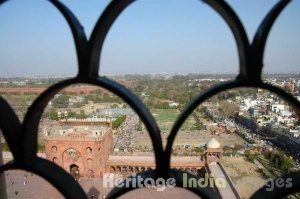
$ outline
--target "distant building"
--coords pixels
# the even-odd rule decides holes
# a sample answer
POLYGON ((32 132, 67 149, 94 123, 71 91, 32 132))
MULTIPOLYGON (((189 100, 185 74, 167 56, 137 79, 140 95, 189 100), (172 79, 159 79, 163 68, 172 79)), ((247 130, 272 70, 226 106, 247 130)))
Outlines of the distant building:
POLYGON ((285 108, 285 105, 281 104, 273 104, 271 107, 272 112, 278 113, 285 110, 286 106, 285 108))
POLYGON ((292 130, 292 128, 289 132, 289 136, 292 138, 294 138, 299 139, 300 137, 300 133, 298 129, 296 130, 292 130))
POLYGON ((27 85, 26 81, 14 81, 11 83, 17 86, 26 86, 27 85))
POLYGON ((175 108, 179 106, 179 103, 175 102, 171 102, 170 104, 169 102, 169 107, 175 108))

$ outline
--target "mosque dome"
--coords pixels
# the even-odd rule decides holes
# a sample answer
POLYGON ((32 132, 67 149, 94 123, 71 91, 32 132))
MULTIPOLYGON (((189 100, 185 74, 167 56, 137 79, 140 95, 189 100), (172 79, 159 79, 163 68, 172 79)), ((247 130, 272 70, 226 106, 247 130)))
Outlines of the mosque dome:
POLYGON ((214 138, 212 138, 212 139, 208 141, 206 145, 208 149, 209 148, 220 148, 220 143, 214 138))

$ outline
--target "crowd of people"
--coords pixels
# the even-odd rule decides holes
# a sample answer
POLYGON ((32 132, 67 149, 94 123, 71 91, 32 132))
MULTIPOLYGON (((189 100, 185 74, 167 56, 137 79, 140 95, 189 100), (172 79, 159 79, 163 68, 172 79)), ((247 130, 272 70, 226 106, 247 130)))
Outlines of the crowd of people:
POLYGON ((136 132, 136 127, 139 121, 139 119, 138 115, 134 112, 133 111, 129 113, 123 123, 119 126, 117 130, 118 132, 114 140, 114 148, 117 149, 122 150, 126 150, 128 151, 130 147, 131 147, 133 143, 132 138, 132 134, 135 130, 136 132))

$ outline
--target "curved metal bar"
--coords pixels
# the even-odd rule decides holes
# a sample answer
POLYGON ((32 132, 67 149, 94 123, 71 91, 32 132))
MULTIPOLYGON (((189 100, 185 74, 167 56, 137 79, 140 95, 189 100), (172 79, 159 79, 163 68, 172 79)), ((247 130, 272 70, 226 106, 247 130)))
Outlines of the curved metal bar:
POLYGON ((0 5, 1 5, 9 0, 0 0, 0 5))
POLYGON ((273 187, 269 187, 272 186, 269 184, 262 187, 251 196, 250 199, 258 199, 265 198, 272 199, 283 198, 291 194, 298 192, 300 189, 300 172, 294 172, 287 174, 278 178, 274 179, 274 182, 280 182, 278 187, 275 183, 273 187), (284 183, 284 186, 281 185, 284 183), (288 182, 289 184, 286 183, 288 182))
POLYGON ((45 179, 58 189, 66 198, 75 199, 87 199, 87 195, 86 194, 80 185, 75 181, 73 177, 60 167, 53 163, 47 160, 42 158, 36 157, 34 161, 24 169, 34 172, 45 179))
POLYGON ((91 35, 91 37, 89 43, 88 42, 89 48, 88 46, 89 52, 89 60, 90 76, 98 76, 100 61, 100 55, 103 45, 104 41, 109 30, 116 19, 126 7, 130 4, 136 0, 123 0, 121 1, 117 0, 113 0, 107 7, 103 12, 96 24, 91 35))
POLYGON ((37 142, 38 124, 39 126, 40 119, 44 110, 48 104, 50 100, 54 97, 54 95, 67 86, 72 84, 79 83, 76 78, 71 79, 65 80, 54 85, 49 88, 36 98, 32 104, 28 109, 23 122, 23 126, 24 138, 22 139, 24 143, 24 155, 27 161, 28 161, 32 158, 36 157, 38 143, 37 142))
POLYGON ((300 102, 295 98, 291 95, 286 92, 282 89, 278 87, 265 83, 261 83, 263 84, 255 85, 250 85, 250 87, 256 87, 260 88, 265 89, 276 94, 286 101, 288 102, 288 103, 293 109, 299 118, 300 118, 300 102))
POLYGON ((249 46, 249 41, 243 25, 242 24, 239 18, 232 8, 225 2, 227 1, 219 0, 202 0, 210 6, 217 12, 218 12, 225 21, 229 27, 233 34, 236 41, 239 58, 239 62, 240 72, 238 78, 245 79, 247 78, 248 68, 248 61, 249 57, 248 56, 249 46))
MULTIPOLYGON (((183 181, 182 178, 184 172, 170 169, 170 162, 172 147, 176 136, 183 123, 199 104, 203 102, 210 97, 222 91, 234 88, 243 87, 255 87, 262 88, 277 94, 289 103, 294 109, 299 117, 300 115, 300 102, 284 91, 279 88, 262 82, 260 77, 263 65, 263 55, 267 38, 275 20, 290 1, 291 0, 282 0, 275 5, 269 12, 264 19, 257 30, 256 34, 251 45, 250 45, 244 28, 236 13, 232 9, 225 1, 213 0, 202 0, 218 12, 228 25, 234 35, 237 46, 239 58, 240 72, 236 80, 217 85, 196 96, 185 108, 181 113, 174 124, 169 135, 166 149, 163 151, 161 136, 156 122, 147 108, 132 92, 116 82, 103 77, 98 76, 101 52, 105 38, 110 28, 116 19, 126 7, 135 0, 113 0, 103 12, 97 22, 93 30, 90 41, 88 42, 82 26, 73 13, 64 5, 58 1, 54 0, 49 0, 63 15, 71 29, 73 36, 77 53, 79 69, 79 73, 76 78, 65 80, 54 85, 41 94, 30 107, 27 112, 22 127, 15 113, 6 101, 0 97, 0 114, 6 116, 1 118, 0 122, 0 126, 14 156, 14 160, 0 166, 0 173, 5 170, 14 169, 24 169, 38 174, 47 180, 61 192, 66 198, 85 198, 87 197, 82 189, 67 172, 50 161, 36 157, 37 147, 37 136, 39 121, 43 112, 47 105, 54 95, 64 88, 72 84, 81 83, 85 83, 100 86, 112 92, 120 97, 130 105, 143 121, 150 135, 154 151, 157 170, 144 172, 138 175, 155 179, 158 177, 168 178, 173 176, 177 181, 177 186, 182 186, 183 181), (67 187, 71 186, 72 190, 67 187)), ((254 194, 251 198, 276 198, 285 196, 300 189, 300 172, 295 172, 282 177, 286 181, 289 177, 296 180, 291 189, 281 189, 277 187, 271 192, 266 192, 267 184, 254 194)), ((193 189, 187 188, 203 198, 215 198, 217 194, 210 189, 193 189)), ((134 187, 127 188, 123 187, 114 189, 108 196, 113 198, 134 189, 134 187)), ((0 0, 1 5, 7 0, 0 0)), ((195 176, 188 174, 189 178, 195 176)))
POLYGON ((289 103, 289 104, 295 111, 298 116, 300 116, 300 102, 289 94, 287 93, 283 90, 279 88, 272 85, 261 82, 254 82, 234 80, 235 81, 230 81, 225 83, 219 84, 214 86, 192 99, 192 101, 185 108, 178 117, 172 128, 170 133, 167 139, 167 145, 165 151, 165 156, 168 160, 168 165, 170 165, 170 159, 172 150, 172 146, 174 142, 176 136, 180 128, 189 115, 196 109, 198 105, 206 100, 210 97, 222 91, 223 91, 234 88, 243 87, 253 87, 265 89, 272 92, 277 94, 289 103))
POLYGON ((234 80, 236 81, 232 81, 216 85, 197 96, 192 99, 191 101, 180 114, 177 118, 175 122, 167 139, 167 143, 165 151, 165 157, 168 158, 168 165, 170 165, 170 160, 172 149, 173 144, 176 136, 180 128, 189 115, 193 112, 194 108, 195 110, 199 104, 217 93, 224 90, 236 87, 239 85, 238 81, 234 80))
POLYGON ((23 160, 22 156, 24 155, 22 154, 23 146, 22 139, 21 124, 17 116, 14 111, 6 101, 0 95, 0 115, 5 117, 1 117, 0 122, 0 128, 2 131, 3 135, 5 138, 10 150, 11 151, 14 158, 15 162, 19 162, 23 160))
POLYGON ((157 166, 158 174, 162 176, 163 172, 160 165, 164 160, 161 154, 163 153, 163 149, 161 137, 159 129, 154 119, 148 110, 138 98, 129 90, 123 86, 113 81, 103 77, 95 78, 91 79, 87 78, 76 77, 76 78, 66 80, 58 83, 52 86, 42 93, 34 102, 29 108, 25 117, 23 127, 24 135, 24 150, 25 156, 27 161, 36 156, 37 148, 37 139, 31 139, 37 137, 38 127, 41 116, 49 101, 53 98, 55 94, 62 90, 64 88, 72 84, 81 83, 94 84, 92 85, 100 86, 112 92, 120 97, 130 105, 133 109, 140 117, 144 123, 149 133, 152 143, 154 150, 155 158, 157 166))
POLYGON ((164 164, 164 160, 162 156, 163 150, 162 140, 159 128, 155 120, 152 115, 139 98, 134 95, 130 90, 120 84, 109 79, 104 77, 100 77, 93 83, 99 85, 111 91, 119 96, 128 103, 139 116, 140 117, 149 133, 152 143, 154 151, 156 163, 157 174, 161 177, 163 171, 160 170, 161 166, 160 164, 164 164))
POLYGON ((255 78, 259 77, 259 79, 262 72, 263 64, 263 56, 265 48, 266 41, 268 37, 270 31, 275 21, 284 8, 287 6, 290 1, 291 0, 280 0, 269 12, 265 17, 261 23, 257 30, 251 46, 251 55, 250 55, 252 58, 248 60, 252 63, 248 66, 250 67, 251 65, 251 71, 249 68, 248 72, 248 76, 254 77, 255 78))
POLYGON ((7 170, 15 169, 16 167, 15 163, 13 162, 15 161, 10 161, 6 163, 5 164, 0 166, 0 174, 7 170))
POLYGON ((60 167, 46 159, 40 158, 36 156, 32 161, 28 164, 17 165, 12 162, 9 164, 8 163, 0 167, 0 173, 4 172, 4 171, 16 169, 20 169, 35 173, 36 174, 45 179, 55 187, 58 191, 64 195, 64 197, 72 199, 87 199, 87 196, 82 188, 74 179, 71 175, 66 172, 60 167))
POLYGON ((79 75, 86 76, 89 74, 89 69, 87 63, 88 63, 87 44, 88 43, 84 29, 76 17, 64 4, 59 1, 55 0, 49 0, 60 12, 63 15, 67 22, 71 30, 73 37, 76 49, 79 68, 79 75))

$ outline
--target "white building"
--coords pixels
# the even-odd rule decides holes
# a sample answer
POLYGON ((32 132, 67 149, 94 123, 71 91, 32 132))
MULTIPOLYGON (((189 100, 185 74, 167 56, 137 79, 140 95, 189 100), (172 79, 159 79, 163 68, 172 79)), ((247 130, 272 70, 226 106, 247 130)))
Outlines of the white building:
POLYGON ((285 105, 281 104, 273 104, 271 107, 272 112, 274 112, 278 113, 285 110, 286 106, 285 108, 285 105))

